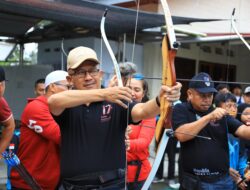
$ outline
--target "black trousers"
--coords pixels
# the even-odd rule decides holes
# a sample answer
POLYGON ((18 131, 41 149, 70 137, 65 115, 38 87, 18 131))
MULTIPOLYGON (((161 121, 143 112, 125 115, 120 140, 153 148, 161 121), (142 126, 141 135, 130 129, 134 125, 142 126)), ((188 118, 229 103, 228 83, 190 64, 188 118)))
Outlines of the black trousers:
MULTIPOLYGON (((145 182, 145 180, 141 181, 139 181, 131 183, 127 183, 127 190, 141 190, 145 182)), ((150 190, 150 188, 148 189, 150 190)))
POLYGON ((111 183, 108 185, 89 185, 81 186, 75 185, 64 183, 60 186, 58 190, 125 190, 125 181, 123 180, 117 180, 116 182, 112 183, 111 183))

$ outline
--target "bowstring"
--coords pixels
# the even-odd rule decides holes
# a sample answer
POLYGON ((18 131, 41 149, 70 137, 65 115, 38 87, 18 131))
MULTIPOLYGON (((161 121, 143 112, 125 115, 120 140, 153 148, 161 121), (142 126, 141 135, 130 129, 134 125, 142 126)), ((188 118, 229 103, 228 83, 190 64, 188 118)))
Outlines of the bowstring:
POLYGON ((137 5, 136 16, 135 27, 133 41, 132 56, 131 60, 133 64, 134 56, 135 48, 135 44, 137 33, 138 21, 140 6, 140 0, 138 0, 138 3, 137 0, 135 0, 135 2, 137 5))
MULTIPOLYGON (((230 38, 227 45, 227 51, 228 49, 227 56, 227 68, 226 81, 228 84, 229 78, 229 70, 231 54, 231 42, 230 44, 231 38, 231 34, 230 36, 230 38)), ((225 115, 224 117, 226 126, 227 141, 228 147, 228 152, 230 148, 229 145, 229 133, 228 124, 227 117, 229 116, 225 115)), ((232 33, 233 29, 232 22, 233 17, 234 19, 233 13, 234 15, 235 8, 232 14, 231 13, 230 26, 230 34, 232 33)), ((230 157, 229 158, 230 160, 230 157)))
MULTIPOLYGON (((100 38, 100 70, 102 70, 103 62, 102 64, 103 58, 103 40, 101 36, 100 38)), ((101 35, 101 34, 100 33, 100 35, 101 35)))
POLYGON ((61 52, 62 50, 61 55, 61 70, 64 70, 64 56, 65 56, 67 60, 67 56, 68 56, 66 52, 65 53, 64 42, 64 38, 62 38, 61 43, 61 52))
MULTIPOLYGON (((229 68, 231 64, 231 58, 230 60, 231 56, 231 47, 232 49, 231 43, 230 43, 232 39, 232 35, 230 35, 230 36, 227 46, 227 58, 226 56, 227 60, 226 61, 227 65, 226 80, 227 84, 229 80, 229 68)), ((229 23, 231 23, 230 26, 229 34, 230 34, 232 33, 233 29, 232 22, 229 23)), ((230 20, 231 22, 233 18, 233 14, 231 14, 231 18, 230 20)))

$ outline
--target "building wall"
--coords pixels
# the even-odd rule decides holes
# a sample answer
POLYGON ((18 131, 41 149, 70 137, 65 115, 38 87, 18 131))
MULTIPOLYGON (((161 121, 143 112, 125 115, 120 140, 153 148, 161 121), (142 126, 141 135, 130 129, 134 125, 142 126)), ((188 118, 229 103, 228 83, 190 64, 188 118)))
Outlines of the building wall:
MULTIPOLYGON (((38 44, 38 64, 48 65, 52 65, 57 69, 62 69, 66 70, 66 56, 67 55, 63 54, 61 46, 62 46, 62 41, 50 41, 48 42, 42 42, 38 44)), ((89 38, 80 39, 76 39, 64 40, 63 43, 64 50, 66 54, 73 48, 79 46, 86 46, 92 48, 94 48, 94 39, 93 37, 89 37, 89 38)))
MULTIPOLYGON (((236 81, 243 82, 250 82, 249 71, 250 65, 249 67, 250 57, 249 51, 244 45, 232 44, 230 46, 219 43, 208 43, 200 45, 195 44, 191 44, 189 49, 183 48, 179 48, 177 53, 177 57, 194 59, 196 62, 196 74, 198 71, 199 65, 199 61, 204 61, 211 62, 211 64, 215 63, 219 63, 229 65, 236 65, 236 81), (233 52, 234 56, 230 57, 226 55, 226 52, 229 48, 233 52), (215 51, 216 47, 222 49, 223 54, 221 55, 216 54, 215 51), (211 53, 204 52, 203 49, 204 46, 209 46, 211 50, 211 53)), ((162 68, 161 45, 160 41, 153 43, 144 43, 144 67, 143 71, 146 76, 153 77, 161 77, 162 68)), ((149 84, 152 88, 150 90, 150 94, 155 97, 161 84, 161 80, 148 80, 149 84)), ((247 85, 243 85, 244 88, 247 85)))
POLYGON ((11 108, 14 115, 14 118, 20 120, 21 115, 25 106, 27 103, 27 98, 31 98, 35 96, 34 93, 34 85, 36 80, 41 78, 45 78, 48 73, 52 71, 52 67, 49 65, 32 65, 28 66, 12 66, 4 67, 6 73, 6 77, 8 80, 6 83, 6 88, 4 96, 7 100, 9 105, 11 108))
MULTIPOLYGON (((105 72, 104 81, 105 86, 109 79, 114 72, 114 68, 112 60, 110 56, 104 43, 99 38, 89 37, 88 38, 72 39, 68 40, 64 40, 64 48, 66 55, 73 48, 79 46, 86 46, 91 48, 95 50, 99 59, 101 62, 101 69, 105 72)), ((43 42, 38 45, 38 64, 53 65, 55 69, 62 69, 66 70, 66 56, 62 53, 61 48, 61 41, 55 41, 51 42, 43 42)), ((143 45, 136 44, 135 46, 133 62, 137 65, 138 72, 141 72, 143 67, 143 45)), ((125 43, 125 61, 132 61, 132 55, 133 43, 125 43)), ((116 41, 108 40, 115 55, 118 54, 119 46, 122 52, 123 46, 124 45, 116 41)))
MULTIPOLYGON (((198 71, 199 65, 199 61, 205 61, 213 63, 219 63, 223 64, 236 65, 236 81, 241 81, 250 82, 250 79, 248 74, 250 57, 248 50, 245 46, 233 43, 229 45, 222 43, 211 43, 195 44, 196 43, 188 45, 183 44, 178 50, 177 57, 192 59, 196 61, 196 74, 198 71), (234 56, 232 57, 227 56, 226 51, 232 50, 234 56), (217 47, 222 50, 222 55, 215 53, 217 47), (204 47, 209 47, 211 51, 210 53, 204 51, 204 47)), ((142 45, 136 44, 135 48, 134 61, 138 68, 138 72, 142 72, 146 77, 161 77, 162 64, 161 51, 161 42, 150 42, 142 45)), ((98 57, 102 62, 101 66, 105 73, 104 80, 104 85, 106 85, 110 77, 113 75, 114 69, 111 58, 107 51, 106 46, 101 42, 100 38, 88 37, 90 38, 73 39, 64 41, 64 48, 67 54, 73 47, 81 46, 79 45, 87 46, 94 49, 97 53, 98 57)), ((55 41, 53 42, 44 42, 39 44, 38 51, 38 63, 41 64, 57 65, 57 68, 60 69, 63 61, 64 70, 66 67, 66 56, 61 54, 61 41, 55 41), (50 51, 46 53, 45 49, 50 49, 50 51)), ((149 85, 153 87, 150 91, 150 95, 153 96, 157 93, 161 83, 161 80, 152 80, 148 79, 149 85)), ((133 43, 126 43, 125 48, 125 60, 130 61, 132 60, 132 51, 133 43)), ((123 49, 123 44, 116 41, 110 40, 109 42, 115 54, 118 54, 119 49, 123 49)))

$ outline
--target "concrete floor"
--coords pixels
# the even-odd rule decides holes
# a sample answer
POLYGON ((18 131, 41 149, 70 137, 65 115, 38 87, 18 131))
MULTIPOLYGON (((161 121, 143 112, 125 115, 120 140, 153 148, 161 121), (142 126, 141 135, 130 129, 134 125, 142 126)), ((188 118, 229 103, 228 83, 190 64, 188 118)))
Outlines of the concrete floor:
POLYGON ((6 188, 7 174, 7 165, 5 164, 3 159, 1 159, 0 162, 0 190, 5 190, 6 188))
POLYGON ((176 190, 168 186, 167 182, 165 181, 166 182, 161 182, 156 184, 152 184, 151 189, 152 190, 176 190))
MULTIPOLYGON (((168 166, 168 159, 166 154, 165 153, 164 166, 164 172, 163 177, 164 175, 165 180, 164 182, 156 183, 152 183, 151 188, 151 190, 174 190, 174 189, 168 186, 168 180, 166 179, 168 175, 168 170, 167 172, 168 166)), ((151 165, 153 164, 155 156, 155 148, 154 140, 153 140, 150 145, 149 150, 150 154, 150 158, 151 165)), ((178 161, 179 155, 177 152, 175 160, 175 172, 176 180, 179 180, 177 179, 178 173, 178 161)), ((178 142, 177 147, 180 147, 180 145, 178 142)))

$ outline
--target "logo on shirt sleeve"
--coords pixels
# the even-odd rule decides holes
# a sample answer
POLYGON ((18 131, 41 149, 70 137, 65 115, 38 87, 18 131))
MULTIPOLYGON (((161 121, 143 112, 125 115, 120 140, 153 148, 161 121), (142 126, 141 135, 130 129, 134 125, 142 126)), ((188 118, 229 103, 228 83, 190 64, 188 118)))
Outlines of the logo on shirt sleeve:
POLYGON ((31 130, 32 129, 37 133, 42 133, 43 132, 43 128, 41 126, 37 125, 35 125, 37 121, 33 120, 29 120, 29 122, 28 126, 31 130))

